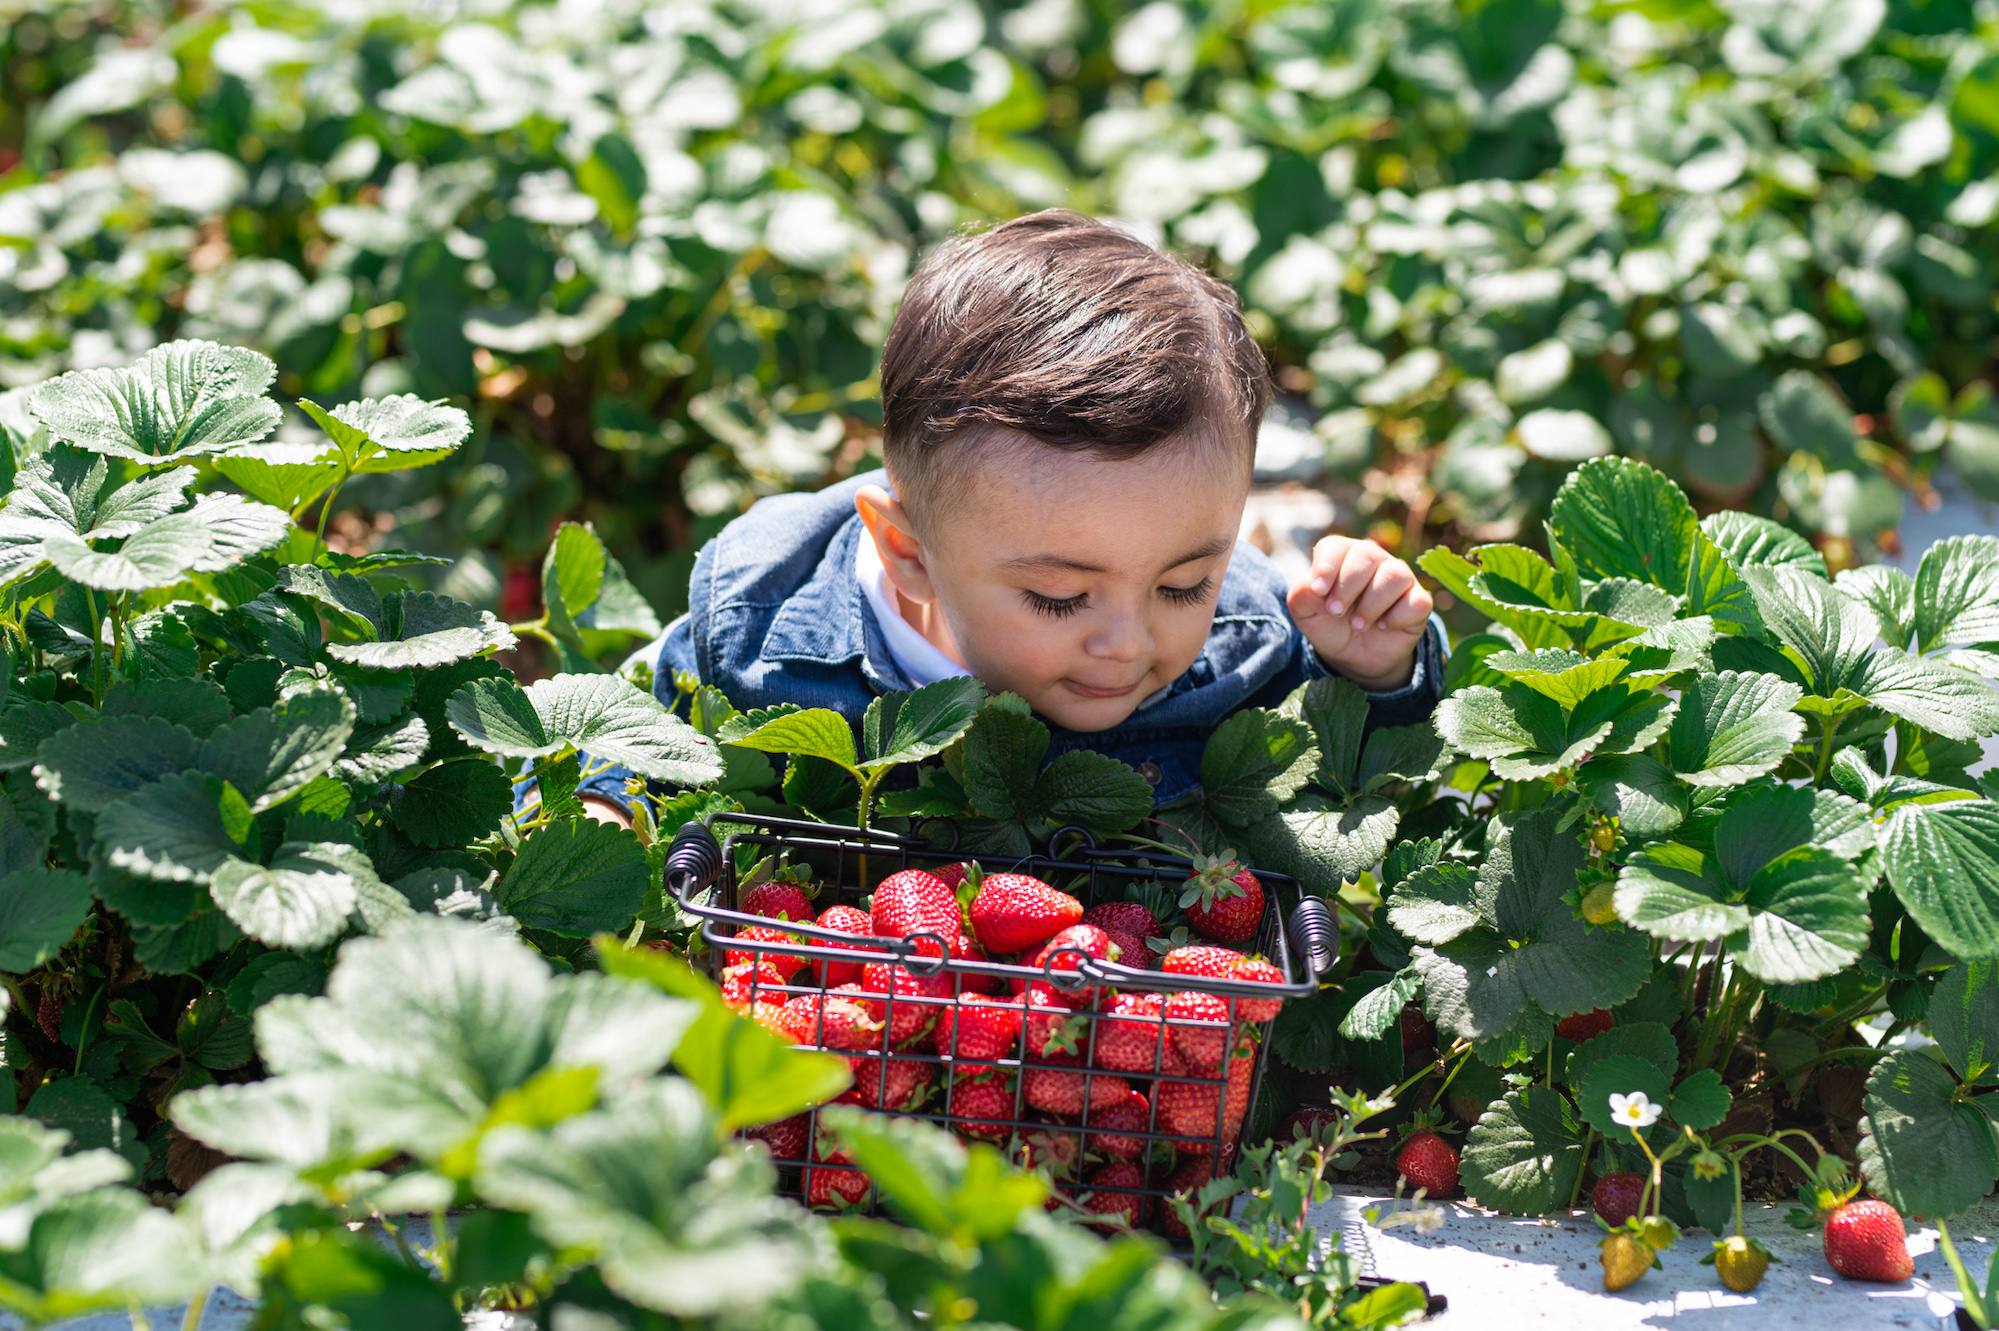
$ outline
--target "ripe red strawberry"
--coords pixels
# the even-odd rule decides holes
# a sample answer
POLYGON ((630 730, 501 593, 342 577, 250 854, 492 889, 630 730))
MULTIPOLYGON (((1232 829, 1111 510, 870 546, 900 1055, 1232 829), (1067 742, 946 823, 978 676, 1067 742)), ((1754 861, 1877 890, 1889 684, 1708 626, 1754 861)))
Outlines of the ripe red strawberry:
POLYGON ((1144 1187, 1144 1174, 1137 1164, 1121 1160, 1100 1167, 1089 1175, 1085 1181, 1087 1192, 1080 1203, 1084 1209, 1102 1216, 1120 1218, 1125 1226, 1135 1229, 1143 1224, 1149 1210, 1150 1197, 1138 1190, 1144 1187))
POLYGON ((743 964, 724 968, 720 986, 725 1004, 735 1011, 748 1016, 752 1002, 782 1005, 789 997, 777 987, 786 984, 786 977, 771 966, 743 964))
MULTIPOLYGON (((959 984, 961 991, 973 993, 999 993, 1005 989, 1005 982, 1001 976, 972 972, 959 972, 959 984)), ((985 962, 990 959, 986 952, 970 934, 961 932, 954 941, 951 953, 953 961, 970 961, 985 962)))
MULTIPOLYGON (((1050 937, 1029 964, 1048 971, 1078 971, 1084 956, 1100 960, 1111 959, 1112 942, 1103 930, 1094 925, 1074 924, 1050 937)), ((1073 992, 1077 1002, 1086 1005, 1095 1001, 1097 986, 1087 985, 1073 992)))
POLYGON ((1024 1008, 1023 1030, 1024 1034, 1023 1048, 1030 1059, 1051 1051, 1075 1053, 1081 1051, 1087 1035, 1085 1020, 1077 1015, 1079 1010, 1088 1007, 1079 994, 1063 990, 1044 980, 1028 982, 1021 997, 1024 1008))
MULTIPOLYGON (((1191 1203, 1199 1189, 1214 1178, 1215 1162, 1212 1156, 1195 1156, 1182 1160, 1166 1178, 1162 1186, 1169 1196, 1185 1194, 1191 1203)), ((1161 1203, 1161 1229, 1169 1238, 1184 1240, 1191 1238, 1188 1228, 1181 1220, 1177 1210, 1168 1203, 1161 1203)))
POLYGON ((1160 1069, 1165 1028, 1161 1021, 1164 999, 1161 994, 1145 991, 1119 993, 1095 1026, 1093 1061, 1099 1066, 1117 1071, 1152 1075, 1160 1069))
POLYGON ((814 1208, 828 1207, 843 1209, 860 1204, 866 1199, 870 1190, 870 1180, 864 1172, 853 1168, 833 1168, 827 1166, 851 1166, 851 1160, 842 1153, 830 1149, 830 1143, 822 1141, 815 1149, 815 1164, 806 1167, 807 1181, 806 1186, 808 1205, 814 1208))
MULTIPOLYGON (((900 939, 917 932, 932 933, 949 942, 960 932, 961 922, 959 907, 954 891, 935 876, 922 870, 906 869, 891 875, 878 886, 873 896, 871 911, 874 934, 900 939)), ((919 944, 919 951, 928 956, 943 955, 934 943, 925 940, 919 944)))
MULTIPOLYGON (((1243 1021, 1260 1023, 1274 1019, 1281 1009, 1283 998, 1259 999, 1237 997, 1235 1001, 1236 1016, 1243 1021)), ((1284 984, 1282 972, 1270 962, 1260 958, 1245 958, 1238 966, 1232 978, 1278 985, 1284 984)))
POLYGON ((961 1076, 990 1070, 990 1060, 1014 1056, 1018 1043, 1025 1008, 1018 999, 1008 1001, 974 993, 962 995, 956 1005, 940 1009, 934 1038, 937 1052, 955 1060, 965 1060, 968 1065, 958 1065, 961 1076))
POLYGON ((1045 1066, 1029 1066, 1022 1072, 1024 1097, 1028 1104, 1045 1112, 1073 1119, 1082 1115, 1086 1109, 1101 1109, 1124 1099, 1131 1089, 1122 1077, 1102 1072, 1082 1072, 1085 1066, 1079 1057, 1058 1053, 1037 1056, 1037 1061, 1045 1066))
POLYGON ((1206 858, 1203 867, 1188 879, 1179 901, 1192 928, 1223 943, 1240 943, 1254 936, 1262 921, 1265 891, 1252 872, 1226 856, 1206 858))
POLYGON ((1242 954, 1231 949, 1212 945, 1196 944, 1176 948, 1168 952, 1163 959, 1160 969, 1168 973, 1204 978, 1231 978, 1246 958, 1242 954))
POLYGON ((1183 1156, 1212 1155, 1220 1117, 1220 1139, 1232 1149, 1247 1109, 1254 1069, 1254 1049, 1244 1044, 1230 1058, 1222 1086, 1163 1078, 1154 1086, 1158 1130, 1182 1139, 1173 1143, 1183 1156))
POLYGON ((932 1064, 907 1058, 854 1056, 848 1059, 861 1104, 866 1108, 894 1112, 912 1111, 923 1100, 931 1084, 932 1064))
POLYGON ((1433 1131, 1424 1130, 1411 1135, 1397 1154, 1396 1165, 1399 1172, 1409 1183, 1411 1187, 1424 1189, 1431 1198, 1447 1198, 1455 1192, 1459 1177, 1459 1153, 1433 1131))
POLYGON ((1589 1012, 1573 1014, 1564 1018, 1556 1025, 1556 1036, 1577 1043, 1584 1042, 1614 1026, 1614 1015, 1607 1009, 1597 1009, 1589 1012))
POLYGON ((1010 1080, 997 1077, 981 1077, 957 1082, 950 1089, 949 1115, 964 1120, 951 1124, 957 1131, 970 1137, 991 1141, 1002 1141, 1010 1132, 1006 1121, 1015 1117, 1014 1089, 1010 1080))
POLYGON ((955 891, 967 878, 971 867, 970 863, 962 861, 929 869, 930 873, 955 891))
POLYGON ((810 896, 800 884, 783 879, 777 879, 756 885, 744 898, 740 907, 744 913, 771 918, 800 922, 814 920, 810 896))
POLYGON ((876 1021, 887 1023, 890 1044, 901 1046, 929 1030, 937 1016, 951 1001, 952 981, 948 972, 930 976, 918 976, 902 966, 885 963, 868 963, 864 968, 862 985, 870 1013, 876 1021), (893 1002, 886 1001, 893 994, 893 1002))
POLYGON ((884 1045, 883 1030, 860 984, 849 984, 829 992, 797 995, 788 1002, 787 1009, 800 1013, 806 1034, 802 1042, 843 1050, 879 1049, 884 1045))
POLYGON ((997 873, 983 876, 968 911, 973 930, 981 944, 992 953, 1017 953, 1039 945, 1079 921, 1084 911, 1079 901, 1037 878, 1022 874, 997 873))
MULTIPOLYGON (((806 958, 799 955, 757 947, 732 947, 725 950, 725 966, 730 967, 749 964, 764 966, 780 974, 787 983, 806 963, 806 958)), ((737 929, 731 940, 743 944, 767 944, 771 943, 796 945, 799 941, 796 936, 774 927, 751 925, 737 929)))
POLYGON ((776 1122, 749 1128, 744 1135, 751 1141, 761 1143, 775 1162, 801 1162, 805 1159, 810 1127, 807 1115, 800 1114, 776 1122))
MULTIPOLYGON (((828 908, 815 922, 822 928, 865 937, 874 935, 873 923, 869 914, 852 906, 836 905, 828 908)), ((822 986, 829 988, 860 981, 862 977, 862 963, 818 960, 812 964, 822 986)), ((825 947, 860 950, 860 946, 815 939, 825 947)))
POLYGON ((1899 1284, 1913 1274, 1913 1260, 1908 1250, 1903 1219, 1887 1202, 1869 1199, 1848 1202, 1833 1212, 1824 1225, 1823 1249, 1826 1261, 1845 1278, 1899 1284))
POLYGON ((782 994, 772 994, 773 1001, 758 1001, 750 1014, 755 1021, 791 1045, 808 1045, 813 1043, 814 1016, 810 1011, 782 1000, 782 994))
POLYGON ((1400 1014, 1400 1032, 1405 1055, 1437 1046, 1437 1028, 1435 1023, 1426 1017, 1419 1002, 1413 1001, 1405 1004, 1400 1014))
POLYGON ((1086 1138, 1087 1149, 1124 1161, 1136 1160, 1144 1153, 1146 1139, 1140 1135, 1150 1130, 1151 1108, 1147 1097, 1135 1090, 1129 1090, 1123 1098, 1104 1108, 1088 1111, 1084 1124, 1093 1130, 1086 1138))
MULTIPOLYGON (((1109 932, 1116 930, 1134 935, 1142 941, 1161 934, 1159 921, 1152 911, 1142 904, 1130 901, 1101 902, 1083 913, 1081 922, 1095 925, 1109 932)), ((1144 966, 1143 960, 1127 956, 1121 959, 1128 964, 1144 966)))
POLYGON ((1164 1004, 1171 1040, 1192 1071, 1202 1075, 1213 1075, 1221 1066, 1230 1044, 1229 1002, 1219 996, 1188 991, 1182 991, 1168 996, 1164 1004))
POLYGON ((1626 1221, 1638 1214, 1646 1181, 1644 1177, 1636 1173, 1620 1172, 1604 1175, 1593 1188, 1591 1196, 1593 1210, 1597 1216, 1614 1229, 1623 1226, 1626 1221))

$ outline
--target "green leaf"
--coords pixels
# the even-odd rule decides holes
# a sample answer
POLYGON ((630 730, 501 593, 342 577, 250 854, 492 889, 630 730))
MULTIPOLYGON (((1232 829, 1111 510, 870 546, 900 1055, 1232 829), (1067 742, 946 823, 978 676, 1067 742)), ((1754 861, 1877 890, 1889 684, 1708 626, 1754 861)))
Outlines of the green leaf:
POLYGON ((216 470, 257 500, 288 511, 296 511, 324 494, 341 477, 342 467, 337 450, 323 444, 276 442, 235 446, 227 455, 213 459, 216 470))
POLYGON ((205 738, 232 717, 230 707, 223 692, 207 680, 173 679, 139 683, 121 682, 106 692, 100 714, 106 720, 121 717, 159 717, 186 728, 198 738, 205 738))
MULTIPOLYGON (((481 1146, 474 1189, 497 1205, 526 1212, 538 1236, 560 1250, 588 1252, 605 1287, 626 1302, 688 1320, 762 1308, 803 1280, 821 1256, 820 1242, 804 1210, 771 1196, 771 1166, 732 1151, 718 1156, 716 1119, 688 1081, 663 1077, 543 1133, 512 1125, 496 1128, 481 1146)), ((757 1069, 767 1079, 784 1075, 785 1065, 757 1069)), ((838 1063, 828 1056, 797 1054, 793 1058, 838 1063)), ((766 1041, 774 1038, 744 1021, 766 1041)), ((735 1127, 724 1114, 720 1126, 735 1127)))
POLYGON ((1571 1052, 1565 1066, 1565 1079, 1571 1085, 1579 1085, 1596 1062, 1614 1055, 1632 1056, 1650 1062, 1663 1077, 1670 1079, 1677 1071, 1679 1060, 1678 1046, 1666 1024, 1650 1021, 1634 1021, 1619 1023, 1578 1046, 1571 1052))
POLYGON ((1999 690, 1969 671, 1913 656, 1889 647, 1874 651, 1855 671, 1845 685, 1874 705, 1907 722, 1951 739, 1974 740, 1999 732, 1999 690))
POLYGON ((400 721, 378 726, 356 728, 332 772, 343 780, 357 784, 384 780, 421 762, 430 746, 431 738, 428 727, 421 717, 409 716, 400 721))
POLYGON ((1666 767, 1648 754, 1633 753, 1596 756, 1578 770, 1577 779, 1601 812, 1618 818, 1622 831, 1629 837, 1640 839, 1662 836, 1680 825, 1688 814, 1688 798, 1678 781, 1666 767))
POLYGON ((1914 647, 1928 654, 1946 646, 1999 643, 1999 537, 1984 535, 1961 535, 1942 538, 1924 553, 1914 581, 1914 647))
POLYGON ((455 451, 469 434, 472 425, 466 413, 441 401, 427 402, 407 393, 379 399, 365 399, 341 404, 328 412, 306 400, 298 406, 319 425, 338 449, 348 469, 364 473, 396 471, 435 463, 455 451))
POLYGON ((1444 861, 1417 868, 1398 883, 1387 903, 1389 923, 1399 932, 1417 942, 1438 947, 1483 924, 1490 924, 1480 912, 1471 869, 1461 863, 1444 861))
POLYGON ((262 439, 281 422, 281 409, 264 395, 277 370, 272 361, 251 349, 194 341, 178 341, 156 347, 125 368, 76 371, 41 385, 30 398, 29 411, 47 427, 51 438, 95 452, 154 465, 217 452, 262 439))
POLYGON ((1731 1098, 1719 1073, 1712 1069, 1703 1068, 1692 1073, 1675 1087, 1668 1112, 1675 1121, 1697 1131, 1704 1131, 1715 1127, 1724 1121, 1731 1107, 1731 1098))
POLYGON ((199 1267, 183 1229, 170 1214, 151 1205, 136 1189, 100 1188, 58 1201, 35 1215, 19 1248, 0 1259, 0 1303, 37 1325, 98 1311, 177 1302, 195 1291, 199 1267))
POLYGON ((723 725, 716 737, 720 742, 765 752, 807 756, 830 762, 849 772, 858 772, 859 758, 855 748, 852 728, 843 716, 829 709, 801 709, 789 703, 736 715, 723 725))
POLYGON ((1972 1084, 1999 1081, 1999 962, 1958 962, 1945 971, 1932 994, 1927 1012, 1931 1035, 1960 1077, 1972 1084))
POLYGON ((1541 1214, 1566 1205, 1577 1184, 1582 1166, 1584 1125, 1559 1090, 1539 1085, 1511 1092, 1483 1115, 1468 1135, 1462 1158, 1462 1185, 1467 1195, 1482 1205, 1517 1215, 1541 1214))
POLYGON ((1302 788, 1316 761, 1316 750, 1307 726, 1270 710, 1246 709, 1229 716, 1211 735, 1201 758, 1201 778, 1204 806, 1211 815, 1234 828, 1248 828, 1268 817, 1302 788))
POLYGON ((1746 567, 1786 564, 1797 565, 1822 577, 1828 574, 1823 558, 1804 536, 1770 519, 1738 510, 1721 510, 1701 520, 1700 527, 1739 574, 1746 567))
POLYGON ((1584 571, 1597 578, 1626 577, 1650 583, 1685 599, 1688 616, 1710 615, 1734 632, 1754 632, 1758 626, 1756 600, 1715 543, 1702 532, 1687 497, 1658 471, 1627 458, 1605 458, 1588 461, 1569 474, 1551 507, 1551 524, 1584 571))
POLYGON ((87 812, 99 812, 153 780, 199 766, 200 743, 189 730, 158 717, 122 716, 61 730, 44 742, 35 772, 37 783, 52 797, 87 812))
POLYGON ((1643 1092, 1652 1103, 1664 1107, 1668 1103, 1672 1086, 1670 1075, 1648 1059, 1632 1054, 1612 1053, 1592 1061, 1576 1088, 1577 1101, 1583 1120, 1608 1138, 1628 1146, 1632 1144, 1632 1129, 1621 1124, 1612 1116, 1609 1095, 1643 1092))
POLYGON ((37 866, 17 870, 0 877, 0 971, 23 973, 32 971, 60 951, 88 915, 93 899, 89 882, 82 874, 67 870, 51 870, 37 866))
POLYGON ((1485 665, 1551 699, 1565 711, 1573 710, 1589 695, 1617 680, 1630 665, 1626 660, 1608 657, 1589 659, 1574 651, 1544 650, 1532 652, 1499 652, 1486 657, 1485 665))
POLYGON ((1382 796, 1361 796, 1347 804, 1308 790, 1276 815, 1236 830, 1252 862, 1294 876, 1315 894, 1328 895, 1337 892, 1342 884, 1355 881, 1385 854, 1400 816, 1394 804, 1382 796))
POLYGON ((1859 1164, 1871 1190, 1903 1212, 1931 1218, 1953 1215, 1978 1203, 1991 1190, 1993 1177, 1999 1176, 1999 1130, 1978 1104, 1958 1099, 1956 1083, 1941 1065, 1917 1052, 1895 1051, 1879 1061, 1867 1081, 1859 1164))
POLYGON ((1747 880, 1742 899, 1750 914, 1746 932, 1730 935, 1725 943, 1731 954, 1753 974, 1768 983, 1798 983, 1837 973, 1854 962, 1868 944, 1867 884, 1853 868, 1831 852, 1815 847, 1802 847, 1780 856, 1747 880))
POLYGON ((493 894, 503 908, 525 926, 575 936, 626 927, 642 904, 649 877, 645 851, 632 831, 580 817, 551 824, 529 836, 493 894))
POLYGON ((1355 778, 1362 793, 1371 793, 1395 780, 1418 783, 1435 779, 1442 771, 1450 754, 1449 748, 1436 733, 1432 723, 1419 723, 1406 726, 1380 728, 1368 737, 1355 778))
MULTIPOLYGON (((1304 1072, 1319 1073, 1331 1072, 1349 1060, 1338 1028, 1350 1002, 1338 987, 1322 987, 1310 997, 1285 1002, 1271 1028, 1271 1050, 1290 1066, 1304 1072)), ((1349 984, 1356 987, 1365 981, 1350 979, 1349 984)), ((1387 980, 1387 973, 1375 973, 1376 977, 1387 980)), ((1400 1053, 1399 1033, 1396 1038, 1396 1052, 1400 1053)))
POLYGON ((965 735, 985 698, 984 687, 968 675, 939 680, 904 695, 883 695, 870 705, 869 713, 883 717, 893 709, 893 725, 888 734, 869 744, 867 758, 859 765, 865 770, 875 770, 932 757, 965 735))
POLYGON ((1351 681, 1338 677, 1324 677, 1310 681, 1293 692, 1280 710, 1280 715, 1309 725, 1319 752, 1314 779, 1329 791, 1342 795, 1354 790, 1363 737, 1370 710, 1365 693, 1351 681))
POLYGON ((1635 995, 1650 973, 1648 948, 1643 935, 1628 929, 1594 929, 1576 917, 1568 901, 1585 858, 1573 832, 1561 827, 1561 809, 1546 808, 1493 821, 1486 864, 1479 871, 1475 896, 1484 925, 1467 931, 1438 948, 1416 948, 1413 963, 1424 981, 1425 1011, 1451 1034, 1478 1041, 1496 1038, 1537 1012, 1553 1018, 1615 1005, 1635 995))
MULTIPOLYGON (((625 765, 644 776, 681 785, 701 785, 720 777, 723 765, 714 743, 666 709, 657 699, 618 676, 562 675, 537 681, 524 691, 510 678, 473 680, 452 695, 445 709, 453 730, 475 747, 507 757, 538 757, 573 747, 625 765)), ((851 733, 837 713, 826 712, 840 727, 851 751, 851 733)))
POLYGON ((207 883, 218 868, 238 855, 239 848, 224 826, 219 804, 223 782, 216 777, 190 772, 162 778, 107 808, 98 818, 95 829, 96 850, 110 865, 140 876, 171 882, 207 883))
POLYGON ((359 574, 338 572, 314 565, 292 564, 279 569, 277 589, 306 597, 335 612, 337 620, 372 637, 381 633, 385 621, 382 597, 374 583, 359 574))
POLYGON ((324 946, 340 935, 358 902, 358 880, 375 876, 367 856, 353 847, 333 842, 312 843, 290 842, 281 845, 269 867, 233 858, 216 869, 209 887, 218 906, 248 935, 273 946, 305 951, 324 946))
POLYGON ((495 831, 512 807, 513 785, 502 770, 488 759, 475 757, 440 763, 395 789, 391 806, 392 821, 416 843, 432 846, 463 845, 495 831))
POLYGON ((1837 589, 1850 598, 1863 604, 1875 614, 1883 637, 1893 647, 1908 649, 1914 636, 1915 606, 1915 581, 1908 573, 1889 565, 1868 565, 1841 571, 1833 581, 1837 589))
POLYGON ((336 660, 371 669, 388 670, 440 666, 493 651, 511 650, 517 643, 513 633, 491 614, 456 600, 426 591, 404 592, 384 602, 378 642, 326 643, 326 654, 336 660))
POLYGON ((1614 900, 1619 916, 1627 925, 1658 937, 1676 941, 1704 941, 1724 937, 1745 927, 1749 919, 1749 908, 1729 899, 1719 866, 1699 850, 1676 842, 1642 847, 1632 853, 1620 874, 1614 900))
POLYGON ((1625 752, 1648 746, 1671 722, 1674 703, 1662 694, 1613 684, 1588 694, 1570 711, 1545 694, 1512 682, 1497 689, 1473 685, 1438 704, 1435 723, 1438 734, 1457 751, 1491 762, 1494 773, 1507 780, 1533 780, 1576 765, 1590 755, 1625 752))
POLYGON ((1345 1039, 1360 1041, 1379 1039, 1394 1031, 1399 1039, 1400 1017, 1403 1009, 1420 991, 1420 978, 1413 969, 1405 969, 1390 974, 1387 980, 1358 997, 1340 1021, 1338 1032, 1345 1039))
POLYGON ((28 702, 8 707, 0 716, 0 770, 10 771, 26 767, 35 761, 41 745, 56 733, 78 724, 79 717, 61 705, 45 702, 28 702))
POLYGON ((1052 826, 1080 825, 1099 836, 1109 836, 1128 830, 1153 810, 1153 790, 1136 770, 1108 755, 1091 750, 1075 749, 1060 755, 1044 769, 1032 792, 1033 806, 1041 819, 1052 826))
POLYGON ((107 591, 130 592, 171 586, 210 558, 215 545, 210 531, 191 514, 178 514, 157 520, 127 539, 117 551, 98 551, 81 541, 65 537, 51 537, 43 542, 44 555, 61 574, 74 582, 107 591))
POLYGON ((1775 770, 1803 734, 1804 719, 1790 710, 1803 693, 1797 686, 1771 676, 1730 672, 1700 676, 1686 687, 1667 736, 1672 768, 1685 782, 1698 787, 1731 787, 1775 770))
POLYGON ((261 708, 218 728, 201 746, 197 768, 227 781, 253 800, 253 809, 260 812, 286 800, 332 768, 353 733, 356 712, 344 691, 317 684, 285 695, 274 708, 261 708))
POLYGON ((1880 833, 1883 866, 1898 898, 1923 931, 1963 960, 1999 960, 1999 805, 1987 800, 1962 800, 1945 803, 1907 803, 1895 808, 1880 833))

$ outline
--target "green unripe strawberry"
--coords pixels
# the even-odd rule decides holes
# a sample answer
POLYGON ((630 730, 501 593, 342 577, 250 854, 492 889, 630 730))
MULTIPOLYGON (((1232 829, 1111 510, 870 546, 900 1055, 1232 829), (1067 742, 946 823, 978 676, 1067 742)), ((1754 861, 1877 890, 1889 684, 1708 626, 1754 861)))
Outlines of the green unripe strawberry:
POLYGON ((1614 886, 1606 881, 1594 887, 1583 897, 1581 904, 1581 914, 1586 921, 1594 925, 1605 926, 1616 922, 1618 918, 1614 902, 1614 886))
POLYGON ((1666 1251, 1676 1246, 1679 1238, 1679 1232, 1672 1222, 1661 1216, 1655 1215, 1645 1218, 1641 1223, 1641 1236, 1644 1243, 1654 1251, 1666 1251))
POLYGON ((1600 1253, 1604 1287, 1607 1292, 1621 1291, 1639 1280, 1657 1261, 1654 1251, 1626 1232, 1619 1231, 1611 1234, 1603 1240, 1600 1253))
POLYGON ((1702 1260, 1702 1264, 1714 1266, 1723 1284, 1732 1291, 1747 1294, 1758 1286, 1773 1258, 1767 1249, 1757 1240, 1738 1235, 1717 1241, 1711 1254, 1702 1260))

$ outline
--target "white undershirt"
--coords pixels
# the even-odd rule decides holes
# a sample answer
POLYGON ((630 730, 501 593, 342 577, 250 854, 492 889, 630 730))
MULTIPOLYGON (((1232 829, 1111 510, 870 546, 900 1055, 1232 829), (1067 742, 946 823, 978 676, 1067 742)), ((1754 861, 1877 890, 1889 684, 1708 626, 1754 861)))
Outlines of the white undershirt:
POLYGON ((969 671, 947 656, 904 619, 895 602, 895 592, 886 583, 885 568, 872 535, 864 530, 856 546, 855 575, 874 611, 884 635, 891 658, 913 685, 919 687, 944 679, 969 675, 969 671))

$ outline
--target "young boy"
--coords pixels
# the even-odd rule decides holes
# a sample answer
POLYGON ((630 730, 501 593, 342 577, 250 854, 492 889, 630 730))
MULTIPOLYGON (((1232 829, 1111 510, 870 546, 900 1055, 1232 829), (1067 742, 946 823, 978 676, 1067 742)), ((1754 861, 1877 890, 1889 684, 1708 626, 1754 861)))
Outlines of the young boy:
MULTIPOLYGON (((1440 692, 1443 645, 1428 596, 1407 566, 1373 543, 1330 536, 1316 546, 1309 577, 1290 588, 1267 558, 1236 538, 1250 483, 1257 427, 1271 395, 1266 366, 1228 286, 1114 228, 1066 211, 1046 211, 945 243, 918 268, 890 331, 881 366, 885 468, 815 493, 764 498, 699 553, 687 612, 650 648, 661 698, 671 698, 673 671, 692 671, 744 710, 783 702, 838 709, 857 725, 874 695, 964 674, 1024 698, 1055 733, 1049 756, 1087 746, 1137 768, 1163 804, 1195 787, 1204 743, 1224 717, 1245 706, 1274 706, 1303 681, 1336 672, 1368 691, 1376 726, 1426 720, 1440 692)), ((613 768, 585 784, 603 816, 620 816, 627 772, 613 768)))

